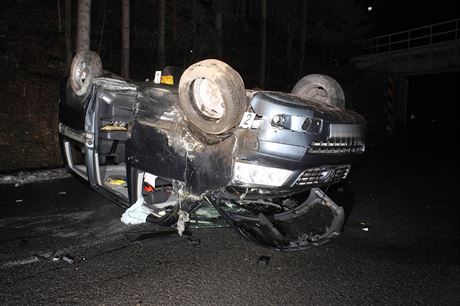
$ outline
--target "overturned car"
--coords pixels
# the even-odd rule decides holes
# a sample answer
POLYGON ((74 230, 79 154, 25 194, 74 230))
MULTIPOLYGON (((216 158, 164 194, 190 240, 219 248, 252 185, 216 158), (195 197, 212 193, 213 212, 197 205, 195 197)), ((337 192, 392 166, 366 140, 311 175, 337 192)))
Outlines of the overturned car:
POLYGON ((319 245, 340 234, 344 221, 344 211, 331 200, 319 187, 334 184, 346 178, 354 161, 364 152, 364 118, 358 114, 346 109, 343 91, 336 81, 326 75, 308 75, 298 82, 291 93, 246 89, 240 75, 228 65, 218 60, 210 59, 190 65, 179 77, 168 75, 155 82, 133 82, 103 70, 99 56, 93 52, 80 52, 73 59, 70 76, 61 90, 59 113, 59 129, 67 166, 75 173, 87 180, 92 187, 126 209, 138 202, 149 209, 148 221, 167 226, 183 224, 191 213, 203 203, 210 203, 234 229, 247 238, 281 250, 300 250, 319 245))

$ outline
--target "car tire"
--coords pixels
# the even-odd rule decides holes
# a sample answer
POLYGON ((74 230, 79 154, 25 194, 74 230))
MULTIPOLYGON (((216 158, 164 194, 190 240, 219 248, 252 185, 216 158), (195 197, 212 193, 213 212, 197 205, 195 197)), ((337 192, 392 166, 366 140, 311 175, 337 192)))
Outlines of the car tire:
POLYGON ((90 51, 80 51, 73 58, 70 70, 70 84, 74 93, 78 96, 82 96, 86 95, 91 88, 93 83, 94 78, 99 77, 102 73, 102 65, 101 60, 99 56, 96 52, 90 51))
POLYGON ((297 96, 304 99, 308 99, 331 105, 333 105, 341 108, 345 108, 345 98, 343 90, 339 83, 334 79, 326 75, 318 74, 311 74, 304 77, 297 82, 292 90, 292 93, 297 96))
POLYGON ((244 83, 240 75, 232 68, 227 64, 221 61, 213 59, 207 59, 192 65, 185 70, 181 77, 179 84, 179 101, 182 109, 190 123, 206 134, 217 135, 227 132, 239 123, 248 106, 248 101, 246 96, 244 83))

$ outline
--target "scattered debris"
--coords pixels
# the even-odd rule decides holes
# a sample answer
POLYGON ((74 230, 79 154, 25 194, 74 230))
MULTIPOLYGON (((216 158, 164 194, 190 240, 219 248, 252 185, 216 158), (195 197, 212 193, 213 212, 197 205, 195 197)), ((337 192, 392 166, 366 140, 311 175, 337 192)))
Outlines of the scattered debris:
MULTIPOLYGON (((51 261, 55 262, 64 261, 70 264, 72 264, 74 261, 74 257, 70 255, 65 253, 65 250, 61 249, 59 250, 57 250, 53 255, 51 259, 51 261)), ((48 256, 46 258, 48 259, 52 256, 48 256)))
POLYGON ((34 256, 41 260, 49 260, 51 259, 51 255, 53 254, 49 253, 42 253, 40 254, 34 254, 34 256))
POLYGON ((200 245, 201 244, 201 240, 197 238, 189 237, 188 241, 192 244, 192 246, 196 247, 200 245))
POLYGON ((53 255, 52 261, 57 262, 61 260, 64 254, 64 250, 60 249, 62 250, 57 250, 53 255))
POLYGON ((74 259, 71 255, 65 254, 67 255, 62 256, 62 260, 70 264, 73 264, 74 260, 74 259))
POLYGON ((258 262, 259 266, 266 266, 268 265, 270 260, 270 256, 267 256, 263 255, 259 257, 258 262))
POLYGON ((45 181, 70 177, 70 173, 68 173, 66 168, 58 168, 56 169, 40 170, 28 172, 21 171, 19 172, 7 175, 0 175, 0 184, 11 184, 15 186, 13 187, 18 187, 24 184, 36 182, 40 182, 45 181))
POLYGON ((45 261, 60 262, 61 260, 70 264, 73 264, 74 260, 75 260, 73 256, 70 255, 65 253, 64 250, 57 250, 54 254, 49 252, 47 253, 41 253, 33 254, 31 257, 21 260, 10 261, 2 265, 0 268, 6 268, 15 266, 28 264, 37 262, 41 261, 45 261))
POLYGON ((39 259, 36 255, 33 255, 32 257, 21 260, 10 261, 5 263, 1 266, 1 268, 5 268, 22 265, 33 263, 40 261, 40 257, 39 259))
POLYGON ((190 214, 190 222, 189 224, 190 228, 212 228, 229 227, 230 225, 223 219, 219 213, 211 204, 205 202, 200 205, 200 207, 190 214))
POLYGON ((152 213, 151 209, 144 205, 144 200, 143 198, 139 198, 135 203, 124 212, 121 218, 121 222, 128 225, 133 225, 138 224, 145 223, 148 215, 152 213))

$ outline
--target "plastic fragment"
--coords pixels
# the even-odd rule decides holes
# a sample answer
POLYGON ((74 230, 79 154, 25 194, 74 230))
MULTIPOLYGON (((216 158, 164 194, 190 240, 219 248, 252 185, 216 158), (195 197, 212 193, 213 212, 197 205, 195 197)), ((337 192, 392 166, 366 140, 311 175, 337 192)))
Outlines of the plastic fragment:
POLYGON ((56 251, 55 252, 53 255, 52 261, 56 262, 61 260, 64 254, 64 250, 61 249, 56 251))
POLYGON ((197 238, 190 237, 188 240, 191 244, 192 246, 196 247, 200 245, 201 244, 201 240, 197 238))
POLYGON ((365 222, 361 222, 360 225, 362 230, 367 232, 369 231, 369 227, 365 222))
POLYGON ((270 260, 270 256, 267 256, 263 255, 259 257, 258 262, 259 266, 266 266, 268 265, 270 260))
POLYGON ((62 259, 64 261, 70 264, 73 264, 74 260, 74 258, 70 255, 67 254, 63 256, 62 259))

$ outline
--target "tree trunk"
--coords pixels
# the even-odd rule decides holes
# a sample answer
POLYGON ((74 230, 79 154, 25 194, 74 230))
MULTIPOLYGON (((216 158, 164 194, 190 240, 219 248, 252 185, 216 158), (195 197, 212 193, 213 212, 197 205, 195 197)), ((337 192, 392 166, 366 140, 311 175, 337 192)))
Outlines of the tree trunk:
POLYGON ((292 46, 294 38, 294 34, 295 32, 293 28, 290 24, 287 25, 286 34, 286 39, 285 52, 287 69, 290 71, 292 71, 292 46))
POLYGON ((77 31, 76 52, 83 51, 90 51, 90 32, 91 26, 90 22, 91 18, 91 0, 78 0, 78 10, 77 31))
POLYGON ((223 25, 222 4, 222 0, 214 0, 213 3, 214 8, 215 12, 215 30, 216 34, 215 47, 216 56, 221 59, 223 58, 223 25))
POLYGON ((97 51, 98 49, 97 53, 98 51, 99 55, 102 49, 103 38, 105 25, 106 19, 107 9, 104 5, 104 2, 100 2, 102 3, 101 8, 102 6, 103 14, 102 23, 99 41, 99 45, 97 51))
POLYGON ((236 9, 235 7, 236 12, 237 22, 232 31, 233 33, 232 45, 234 50, 238 50, 238 52, 241 48, 245 49, 241 46, 242 40, 242 35, 246 34, 248 31, 248 25, 246 15, 246 9, 247 5, 246 0, 238 0, 236 3, 236 9))
POLYGON ((176 0, 173 0, 172 3, 172 12, 173 16, 172 21, 172 37, 175 44, 177 41, 177 7, 176 0))
POLYGON ((305 56, 306 42, 307 19, 307 0, 303 0, 302 3, 302 24, 300 42, 300 57, 297 76, 299 78, 303 75, 304 69, 305 56))
POLYGON ((193 42, 192 45, 194 45, 197 38, 197 0, 193 0, 192 5, 192 38, 193 42))
POLYGON ((194 60, 196 52, 198 45, 198 31, 197 27, 198 21, 198 0, 192 0, 192 36, 190 42, 189 47, 184 57, 185 61, 184 66, 188 66, 191 62, 194 62, 194 60))
POLYGON ((161 69, 165 66, 165 18, 166 13, 165 6, 165 0, 160 0, 159 3, 159 11, 158 22, 159 20, 158 29, 159 34, 158 41, 158 64, 161 69))
POLYGON ((61 33, 62 31, 62 25, 61 8, 61 1, 59 0, 57 0, 57 5, 58 21, 58 32, 61 33))
POLYGON ((259 85, 262 89, 263 88, 265 87, 266 65, 266 25, 267 5, 267 1, 265 0, 261 0, 261 32, 260 37, 261 35, 260 64, 260 72, 259 85))
POLYGON ((239 0, 239 19, 240 27, 243 33, 247 33, 249 30, 248 20, 247 17, 247 1, 245 0, 239 0))
POLYGON ((66 63, 66 69, 65 74, 69 74, 70 68, 73 56, 72 39, 72 26, 71 28, 72 20, 72 0, 65 0, 65 5, 64 36, 65 43, 66 63))
POLYGON ((121 76, 124 78, 129 78, 130 51, 130 0, 122 0, 122 36, 121 65, 121 76))

